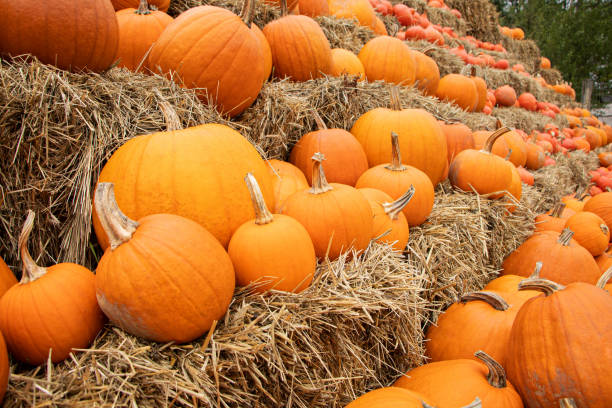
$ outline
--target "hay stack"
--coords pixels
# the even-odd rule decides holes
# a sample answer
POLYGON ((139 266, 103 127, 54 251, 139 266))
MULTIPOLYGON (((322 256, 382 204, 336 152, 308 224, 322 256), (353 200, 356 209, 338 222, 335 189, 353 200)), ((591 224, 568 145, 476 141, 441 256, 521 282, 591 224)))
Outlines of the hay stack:
POLYGON ((552 85, 559 84, 563 82, 563 77, 560 71, 556 70, 558 69, 550 68, 552 69, 541 69, 537 72, 546 80, 547 83, 552 85))
POLYGON ((489 0, 445 0, 447 5, 460 11, 467 24, 467 34, 475 37, 482 41, 487 41, 497 43, 501 41, 501 35, 498 28, 498 13, 494 5, 489 0))
POLYGON ((449 10, 431 7, 426 7, 426 10, 429 21, 433 24, 437 24, 446 27, 451 27, 457 35, 461 36, 465 36, 469 30, 469 26, 464 18, 460 19, 456 18, 449 10))
POLYGON ((497 107, 493 109, 492 117, 493 116, 499 119, 506 125, 523 130, 528 133, 534 130, 542 131, 547 123, 552 123, 561 128, 565 127, 569 124, 563 115, 556 115, 554 120, 544 115, 534 112, 527 111, 526 109, 513 107, 509 107, 499 108, 497 107))
POLYGON ((333 17, 318 17, 314 19, 318 22, 330 43, 331 48, 344 48, 358 54, 364 44, 376 35, 368 28, 356 24, 356 20, 340 19, 333 17))
POLYGON ((502 44, 512 58, 520 61, 528 72, 533 73, 539 71, 541 55, 539 48, 535 42, 529 39, 516 40, 503 35, 502 44))

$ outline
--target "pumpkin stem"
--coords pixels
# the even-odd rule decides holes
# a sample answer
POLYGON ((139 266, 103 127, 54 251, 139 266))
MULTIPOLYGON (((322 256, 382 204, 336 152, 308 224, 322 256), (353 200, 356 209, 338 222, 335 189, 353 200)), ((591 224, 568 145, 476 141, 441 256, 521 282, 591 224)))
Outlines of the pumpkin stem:
POLYGON ((247 27, 250 27, 253 19, 256 0, 245 0, 243 4, 243 6, 240 13, 240 17, 243 21, 247 27))
POLYGON ((564 290, 565 286, 549 280, 538 278, 529 278, 519 282, 518 286, 518 290, 535 290, 539 291, 544 292, 546 296, 552 295, 556 291, 564 290))
POLYGON ((383 203, 382 205, 386 214, 393 220, 397 220, 400 213, 410 201, 414 195, 415 189, 412 184, 409 189, 399 198, 395 201, 391 203, 383 203))
POLYGON ((390 164, 384 167, 387 169, 394 171, 403 171, 407 168, 401 164, 401 153, 399 143, 399 137, 396 132, 391 131, 392 151, 392 159, 390 164))
POLYGON ((482 150, 486 152, 491 153, 493 145, 497 139, 503 135, 511 130, 507 127, 503 127, 499 129, 498 129, 491 134, 487 140, 482 150))
POLYGON ((163 96, 160 91, 156 89, 154 92, 158 99, 158 103, 159 107, 162 112, 164 119, 166 123, 166 130, 170 132, 171 131, 181 130, 183 127, 180 119, 174 108, 171 106, 163 96))
POLYGON ((318 130, 324 130, 328 129, 323 120, 316 110, 313 110, 313 116, 315 121, 317 125, 318 130))
POLYGON ((501 129, 503 127, 503 123, 502 123, 501 119, 497 118, 496 119, 496 129, 501 129))
POLYGON ((474 401, 468 405, 462 408, 482 408, 482 403, 479 397, 476 397, 474 401))
POLYGON ((510 158, 512 154, 512 149, 509 149, 508 153, 505 158, 505 159, 507 162, 510 158))
POLYGON ((116 201, 114 193, 114 183, 99 183, 96 189, 94 203, 97 214, 104 230, 109 240, 110 248, 113 250, 130 239, 139 225, 139 223, 128 218, 120 209, 116 201))
POLYGON ((465 302, 479 300, 485 302, 495 309, 499 311, 507 311, 510 307, 506 301, 498 294, 494 292, 490 291, 477 291, 466 294, 461 297, 461 302, 465 302))
POLYGON ((564 398, 559 400, 559 407, 562 408, 577 408, 577 406, 574 399, 570 398, 564 398))
POLYGON ((256 179, 251 173, 247 173, 244 179, 245 181, 251 197, 255 212, 255 223, 259 225, 264 225, 270 223, 274 220, 272 213, 268 209, 265 202, 264 198, 256 179))
POLYGON ((558 240, 558 243, 564 246, 569 246, 569 245, 574 234, 574 232, 567 228, 565 228, 561 233, 558 240))
POLYGON ((281 17, 283 17, 287 15, 288 13, 287 5, 287 1, 285 0, 281 0, 280 4, 281 6, 281 17))
POLYGON ((35 213, 31 210, 28 210, 26 219, 22 228, 18 241, 18 248, 20 253, 23 266, 22 267, 22 277, 19 284, 26 284, 34 281, 46 274, 48 268, 41 267, 36 264, 29 252, 27 247, 27 243, 34 224, 35 213))
POLYGON ((600 226, 599 226, 601 230, 604 235, 608 235, 609 231, 609 229, 606 224, 600 224, 600 226))
POLYGON ((320 194, 324 193, 333 189, 331 185, 326 180, 322 165, 322 161, 326 159, 323 154, 318 152, 312 156, 313 164, 312 186, 309 191, 312 194, 320 194))
POLYGON ((151 14, 147 0, 140 0, 140 2, 138 8, 135 12, 136 14, 141 15, 146 15, 151 14))
POLYGON ((560 218, 566 206, 566 203, 560 202, 554 206, 552 211, 551 212, 551 216, 556 218, 560 218))
POLYGON ((490 385, 497 388, 504 388, 507 386, 506 375, 505 371, 501 365, 494 359, 489 355, 483 351, 479 349, 474 355, 484 363, 487 367, 489 371, 487 377, 487 379, 490 385))
POLYGON ((540 273, 543 266, 543 264, 541 261, 537 261, 534 270, 528 279, 539 279, 540 277, 540 273))
POLYGON ((390 105, 392 110, 400 111, 402 110, 401 103, 399 88, 398 86, 391 86, 390 89, 390 105))
POLYGON ((599 279, 596 284, 596 286, 602 289, 604 289, 605 286, 612 277, 612 267, 610 267, 603 273, 599 279))
POLYGON ((419 52, 426 55, 426 53, 435 49, 438 48, 436 45, 432 44, 428 46, 419 51, 419 52))

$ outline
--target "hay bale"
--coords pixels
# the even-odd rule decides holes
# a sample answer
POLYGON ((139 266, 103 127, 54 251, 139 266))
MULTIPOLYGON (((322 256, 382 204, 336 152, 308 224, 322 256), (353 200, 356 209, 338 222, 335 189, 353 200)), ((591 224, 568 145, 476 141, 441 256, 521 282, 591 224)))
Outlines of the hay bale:
POLYGON ((540 69, 538 72, 546 81, 549 84, 554 85, 558 84, 563 83, 563 77, 561 72, 556 69, 552 68, 550 69, 540 69))
POLYGON ((361 49, 366 42, 375 37, 373 31, 366 27, 361 26, 357 24, 356 20, 340 19, 333 17, 318 17, 314 19, 318 22, 330 43, 331 48, 344 48, 358 54, 361 49))
POLYGON ((556 115, 555 120, 549 117, 536 112, 532 112, 522 108, 510 107, 497 107, 493 109, 492 116, 501 120, 504 125, 523 130, 528 133, 532 132, 534 130, 542 131, 547 123, 552 123, 561 128, 564 127, 565 119, 562 115, 556 115))
POLYGON ((299 294, 273 292, 266 296, 251 294, 246 290, 238 291, 225 317, 208 336, 185 345, 157 344, 141 340, 108 325, 92 347, 55 366, 37 370, 14 364, 4 407, 27 407, 32 403, 68 406, 106 406, 110 400, 117 406, 161 407, 174 404, 178 406, 265 407, 342 407, 365 391, 385 385, 410 368, 423 363, 423 324, 429 314, 423 296, 424 276, 389 246, 373 244, 361 255, 349 260, 346 254, 336 261, 319 265, 312 286, 299 294))
POLYGON ((421 14, 429 8, 427 5, 427 1, 425 0, 402 0, 400 1, 395 1, 391 2, 394 4, 397 3, 401 3, 406 5, 409 7, 413 8, 420 14, 421 14))
POLYGON ((528 72, 533 73, 537 72, 539 69, 541 56, 539 48, 535 42, 529 39, 516 40, 503 35, 502 44, 512 58, 520 61, 528 72))
MULTIPOLYGON (((175 17, 187 10, 198 6, 207 5, 228 9, 239 16, 243 6, 244 0, 172 0, 168 12, 169 15, 175 17)), ((267 23, 279 17, 280 17, 280 7, 274 4, 267 3, 263 1, 258 1, 255 6, 253 18, 252 20, 259 28, 263 28, 267 23)))
POLYGON ((465 19, 458 19, 448 10, 438 8, 430 7, 426 7, 426 10, 429 21, 433 24, 439 25, 443 27, 448 27, 452 28, 457 35, 461 36, 465 36, 469 28, 468 24, 465 19))
POLYGON ((498 17, 498 13, 494 5, 489 0, 447 0, 445 3, 450 7, 460 11, 467 24, 467 28, 466 33, 475 37, 482 41, 486 41, 494 43, 498 43, 501 39, 501 35, 498 28, 499 24, 498 17))

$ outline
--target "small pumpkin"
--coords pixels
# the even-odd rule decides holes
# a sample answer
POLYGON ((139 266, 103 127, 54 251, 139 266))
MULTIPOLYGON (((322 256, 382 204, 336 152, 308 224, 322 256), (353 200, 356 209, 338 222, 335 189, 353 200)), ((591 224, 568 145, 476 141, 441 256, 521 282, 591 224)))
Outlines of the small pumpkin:
POLYGON ((602 218, 608 227, 608 228, 612 228, 612 192, 604 192, 589 199, 584 205, 583 210, 597 214, 601 218, 602 218))
POLYGON ((551 68, 551 64, 550 60, 546 57, 544 57, 542 56, 540 60, 540 68, 543 69, 549 69, 551 68))
POLYGON ((436 91, 436 95, 440 100, 449 102, 455 104, 467 112, 473 112, 476 108, 478 106, 479 98, 478 90, 475 83, 468 77, 458 74, 448 74, 441 78, 436 91))
POLYGON ((14 274, 1 257, 0 258, 0 299, 6 291, 13 286, 17 284, 17 280, 14 274))
POLYGON ((494 95, 495 93, 496 103, 501 106, 506 107, 514 106, 517 101, 517 96, 515 90, 511 86, 507 85, 503 85, 495 90, 494 95))
POLYGON ((414 83, 416 78, 416 62, 413 54, 409 47, 403 42, 395 37, 385 36, 378 36, 368 41, 359 52, 358 56, 364 67, 367 80, 373 82, 377 80, 381 80, 399 85, 408 86, 414 83))
POLYGON ((577 242, 591 253, 594 257, 603 254, 607 248, 610 240, 610 230, 602 219, 594 213, 585 211, 579 212, 567 219, 565 227, 574 232, 574 238, 577 242))
POLYGON ((443 132, 446 138, 447 144, 447 153, 448 163, 451 163, 455 156, 462 151, 468 149, 474 149, 475 147, 474 138, 471 129, 463 123, 454 123, 448 124, 444 123, 440 123, 443 132))
POLYGON ((291 195, 296 192, 308 189, 309 185, 303 172, 298 168, 292 164, 287 162, 275 159, 273 159, 268 161, 269 169, 272 179, 272 186, 274 193, 275 202, 274 209, 274 213, 280 213, 285 200, 291 195))
POLYGON ((412 50, 412 53, 415 59, 416 65, 415 79, 417 83, 417 87, 425 93, 425 95, 431 96, 435 96, 440 80, 440 73, 439 68, 435 60, 427 55, 425 54, 431 49, 436 48, 432 46, 431 48, 420 51, 412 50))
POLYGON ((19 238, 19 249, 23 265, 21 282, 7 290, 0 300, 0 330, 4 336, 11 355, 19 361, 32 365, 40 365, 50 360, 55 363, 66 359, 74 349, 87 348, 102 328, 104 321, 104 316, 97 303, 95 293, 94 274, 85 267, 71 263, 61 263, 48 267, 38 266, 31 257, 27 247, 28 238, 34 225, 35 214, 30 209, 19 238))
MULTIPOLYGON (((502 135, 499 139, 496 140, 492 148, 492 153, 501 157, 506 158, 516 166, 525 166, 527 159, 527 148, 526 144, 517 132, 510 130, 502 135)), ((487 139, 493 133, 488 131, 475 131, 473 135, 476 148, 482 149, 486 143, 487 139)), ((497 125, 498 129, 502 127, 501 121, 498 120, 497 125)))
POLYGON ((263 293, 271 289, 298 293, 309 286, 313 278, 317 262, 313 245, 309 235, 305 228, 296 220, 286 215, 270 213, 254 176, 249 173, 244 177, 252 199, 256 215, 254 220, 249 221, 239 227, 233 235, 229 243, 228 252, 234 266, 237 286, 246 286, 253 282, 260 282, 252 288, 257 292, 263 293))
POLYGON ((357 77, 358 81, 365 81, 365 71, 363 65, 357 56, 353 53, 351 51, 339 48, 335 48, 331 50, 332 54, 332 66, 329 75, 339 77, 345 75, 357 77))
POLYGON ((433 404, 431 399, 413 391, 397 387, 383 387, 366 393, 348 404, 345 408, 423 408, 427 404, 433 404))
POLYGON ((555 231, 560 233, 565 227, 567 220, 576 213, 567 208, 565 203, 559 202, 554 206, 552 210, 546 213, 536 216, 535 221, 535 232, 548 231, 555 231))

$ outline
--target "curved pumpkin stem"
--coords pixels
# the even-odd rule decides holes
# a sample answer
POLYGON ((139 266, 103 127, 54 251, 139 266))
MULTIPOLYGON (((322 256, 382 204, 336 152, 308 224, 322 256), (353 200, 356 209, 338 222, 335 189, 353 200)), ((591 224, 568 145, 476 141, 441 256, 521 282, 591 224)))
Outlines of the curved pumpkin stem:
POLYGON ((490 135, 485 144, 482 150, 488 153, 491 153, 493 145, 497 139, 507 132, 510 132, 510 129, 507 127, 503 127, 499 129, 498 129, 490 135))
POLYGON ((280 1, 281 9, 281 17, 283 17, 287 15, 288 13, 287 2, 286 0, 282 0, 280 1))
POLYGON ((499 311, 504 311, 509 309, 510 307, 506 301, 498 294, 494 292, 490 291, 477 291, 466 294, 461 297, 461 302, 475 301, 476 300, 483 301, 485 302, 495 309, 499 311))
POLYGON ((318 130, 324 130, 328 129, 323 120, 316 110, 313 110, 313 117, 317 126, 318 130))
POLYGON ((604 289, 606 285, 612 276, 612 267, 610 267, 604 272, 598 280, 596 284, 596 286, 602 289, 604 289))
POLYGON ((392 131, 391 133, 392 151, 392 156, 391 163, 384 168, 394 171, 403 171, 407 168, 401 164, 401 153, 399 143, 399 138, 398 134, 392 131))
POLYGON ((159 90, 155 89, 155 94, 159 100, 158 103, 159 107, 163 114, 166 125, 166 131, 172 131, 181 130, 183 127, 180 119, 174 108, 168 103, 159 90))
POLYGON ((264 225, 272 222, 274 218, 272 214, 268 209, 265 202, 264 198, 256 179, 251 173, 247 173, 244 179, 245 181, 251 197, 255 212, 255 223, 259 225, 264 225))
POLYGON ((537 261, 534 270, 528 279, 539 279, 540 277, 540 273, 543 266, 543 264, 541 261, 537 261))
POLYGON ((552 217, 559 218, 560 218, 566 206, 566 203, 560 202, 553 207, 553 209, 550 214, 552 217))
POLYGON ((577 406, 574 399, 570 398, 564 398, 559 400, 559 407, 562 408, 577 408, 577 406))
POLYGON ((391 203, 383 203, 382 205, 386 214, 393 220, 397 220, 400 213, 410 201, 415 193, 415 189, 412 184, 409 189, 399 198, 395 201, 391 203))
POLYGON ((18 248, 21 256, 22 264, 22 277, 19 284, 26 284, 34 281, 46 274, 48 268, 41 267, 37 265, 31 256, 28 250, 27 245, 30 234, 33 228, 34 222, 35 214, 32 210, 28 210, 26 219, 19 237, 18 244, 18 248))
POLYGON ((529 278, 519 282, 518 286, 518 290, 538 290, 536 291, 544 292, 546 296, 552 295, 556 291, 564 290, 565 286, 549 280, 538 278, 529 278))
POLYGON ((564 246, 569 246, 569 245, 574 234, 575 233, 568 228, 565 228, 561 233, 558 239, 558 243, 564 246))
POLYGON ((392 110, 400 111, 402 110, 401 103, 399 88, 398 86, 391 86, 390 89, 390 106, 392 110))
POLYGON ((312 186, 309 191, 312 194, 320 194, 324 193, 333 189, 326 180, 322 165, 322 161, 326 159, 323 154, 318 152, 312 156, 313 164, 312 186))
POLYGON ((494 359, 489 355, 483 351, 479 349, 474 355, 484 363, 487 367, 489 371, 487 377, 487 379, 490 385, 497 388, 504 388, 507 386, 506 375, 505 371, 501 365, 494 359))
POLYGON ((114 183, 99 183, 96 189, 94 203, 97 214, 104 230, 108 237, 111 249, 113 250, 130 239, 138 227, 139 223, 128 218, 120 209, 116 201, 114 193, 114 183))
POLYGON ((247 27, 250 27, 253 19, 255 7, 256 0, 245 0, 239 16, 243 21, 247 27))
POLYGON ((135 13, 141 15, 146 15, 151 14, 151 10, 149 9, 149 5, 147 1, 148 0, 140 0, 139 6, 135 13))

